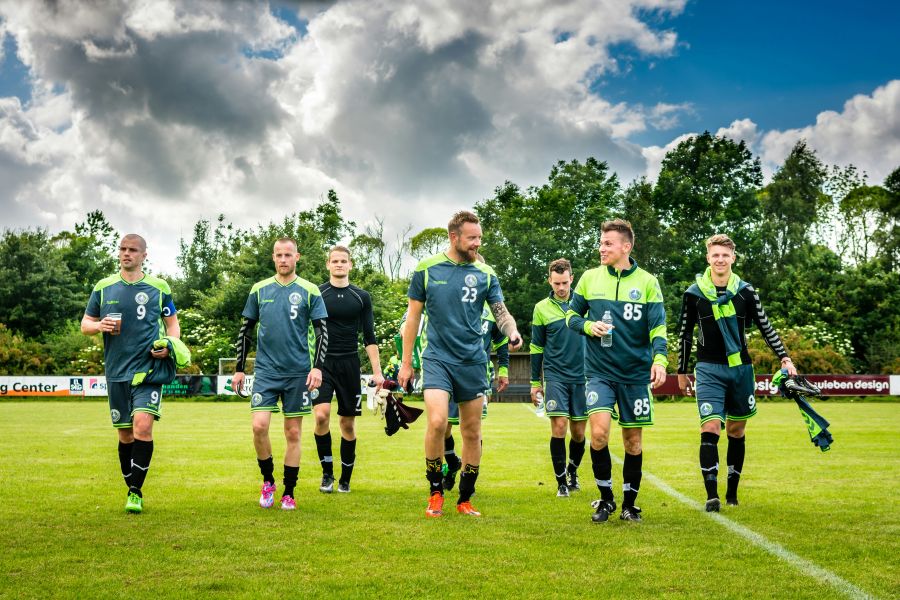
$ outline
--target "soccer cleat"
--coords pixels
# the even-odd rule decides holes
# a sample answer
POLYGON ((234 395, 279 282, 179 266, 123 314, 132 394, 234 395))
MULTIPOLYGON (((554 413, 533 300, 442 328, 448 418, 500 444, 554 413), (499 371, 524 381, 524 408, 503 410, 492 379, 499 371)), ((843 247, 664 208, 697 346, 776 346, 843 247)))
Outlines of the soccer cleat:
POLYGON ((443 513, 442 509, 444 500, 444 496, 440 492, 435 492, 431 494, 428 502, 428 506, 426 510, 426 517, 440 517, 443 513))
POLYGON ((567 473, 568 484, 567 484, 569 492, 575 492, 581 490, 580 485, 578 479, 577 472, 572 471, 567 473))
POLYGON ((470 501, 466 501, 457 504, 457 512, 461 514, 471 516, 478 517, 482 516, 480 512, 475 509, 472 505, 470 501))
POLYGON ((591 503, 591 506, 595 508, 595 512, 592 516, 592 522, 597 523, 606 522, 616 509, 616 503, 613 501, 606 501, 602 500, 597 500, 591 503))
POLYGON ((125 508, 125 512, 131 513, 138 514, 142 512, 142 497, 137 495, 136 493, 130 492, 127 497, 125 508))
POLYGON ((640 522, 642 519, 640 513, 641 513, 641 509, 637 507, 623 507, 620 516, 620 520, 631 521, 635 521, 640 522))
POLYGON ((558 487, 557 497, 564 498, 570 498, 569 489, 566 484, 560 484, 558 487))
POLYGON ((338 485, 337 491, 340 493, 350 493, 350 486, 349 482, 339 482, 338 485))
POLYGON ((705 506, 705 512, 719 512, 721 504, 720 499, 716 497, 717 498, 711 498, 706 501, 705 506))
POLYGON ((273 483, 264 482, 261 491, 259 502, 260 507, 265 508, 269 508, 273 506, 274 502, 274 495, 276 491, 276 485, 273 483))
POLYGON ((737 497, 730 497, 726 496, 726 505, 731 506, 738 506, 739 504, 737 497))
POLYGON ((327 475, 323 475, 319 490, 320 492, 325 493, 332 493, 334 488, 334 480, 333 476, 327 475))
POLYGON ((281 500, 281 510, 296 510, 296 503, 294 498, 290 496, 284 495, 281 500))
POLYGON ((442 479, 442 485, 443 489, 447 491, 452 490, 455 485, 456 476, 459 471, 458 469, 453 471, 447 470, 442 479))

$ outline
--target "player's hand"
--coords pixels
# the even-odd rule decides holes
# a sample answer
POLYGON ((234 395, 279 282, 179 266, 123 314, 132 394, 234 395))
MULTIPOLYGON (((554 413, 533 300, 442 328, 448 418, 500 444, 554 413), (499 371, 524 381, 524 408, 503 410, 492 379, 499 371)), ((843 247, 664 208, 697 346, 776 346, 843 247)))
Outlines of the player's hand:
POLYGON ((656 388, 663 384, 666 379, 666 371, 664 367, 660 365, 654 364, 651 368, 651 387, 656 388))
POLYGON ((787 369, 789 377, 794 377, 799 373, 790 358, 786 358, 781 361, 781 367, 787 369))
POLYGON ((232 377, 231 385, 232 389, 235 393, 240 395, 240 393, 243 387, 245 379, 245 373, 241 372, 236 372, 232 377))
POLYGON ((385 377, 381 374, 374 374, 370 380, 375 383, 376 389, 380 389, 384 383, 385 377))
POLYGON ((413 373, 412 364, 402 363, 400 367, 397 379, 400 388, 404 390, 408 389, 408 386, 413 377, 413 373))
POLYGON ((498 380, 497 387, 497 393, 501 393, 506 390, 509 384, 509 380, 508 376, 499 376, 497 382, 498 380))
POLYGON ((115 328, 115 321, 107 316, 97 322, 98 324, 98 333, 108 333, 112 332, 115 328))
POLYGON ((168 357, 170 353, 168 347, 163 347, 165 348, 155 349, 150 352, 153 357, 157 359, 163 359, 168 357))
POLYGON ((312 368, 307 377, 306 384, 308 390, 312 391, 316 389, 321 385, 322 381, 322 374, 321 370, 317 368, 312 368))
POLYGON ((523 339, 519 332, 515 331, 512 335, 509 336, 509 350, 513 351, 517 350, 522 347, 523 339))
POLYGON ((678 385, 683 395, 688 396, 693 396, 693 386, 688 375, 684 374, 677 374, 678 381, 678 385))
POLYGON ((605 335, 614 329, 613 325, 604 323, 599 320, 591 322, 590 332, 592 336, 597 337, 605 335))
POLYGON ((532 403, 536 408, 539 404, 539 401, 537 397, 537 393, 542 393, 542 388, 538 386, 537 387, 533 386, 530 390, 530 395, 532 403))

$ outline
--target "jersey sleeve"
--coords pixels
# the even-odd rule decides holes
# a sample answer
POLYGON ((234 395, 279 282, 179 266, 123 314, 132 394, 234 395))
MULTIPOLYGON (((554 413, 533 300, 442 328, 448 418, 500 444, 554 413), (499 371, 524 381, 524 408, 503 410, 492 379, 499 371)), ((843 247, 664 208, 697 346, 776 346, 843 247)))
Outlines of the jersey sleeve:
POLYGON ((492 325, 492 342, 493 350, 497 352, 498 364, 498 376, 503 377, 507 377, 510 360, 509 355, 509 339, 500 329, 495 322, 492 325))
POLYGON ((569 328, 582 335, 588 335, 587 331, 590 329, 590 321, 584 318, 588 311, 588 304, 585 297, 586 289, 585 279, 583 275, 576 285, 575 289, 572 293, 572 297, 569 303, 569 309, 566 313, 566 323, 569 328))
POLYGON ((362 289, 360 295, 363 302, 361 325, 362 327, 364 346, 377 345, 377 340, 374 328, 374 317, 371 296, 362 289))
POLYGON ((407 296, 412 299, 418 301, 425 302, 426 298, 425 291, 425 281, 427 270, 425 269, 414 271, 408 289, 407 296))
POLYGON ((542 320, 537 306, 536 305, 533 314, 531 334, 530 352, 531 377, 530 382, 533 387, 539 387, 540 385, 542 371, 544 346, 546 342, 546 326, 542 320))
POLYGON ((309 299, 310 309, 310 315, 309 317, 310 321, 327 319, 328 315, 324 300, 320 294, 316 293, 310 293, 309 299))
POLYGON ((93 290, 90 296, 85 310, 85 314, 90 317, 99 318, 101 306, 100 305, 100 292, 97 290, 93 290))
POLYGON ((259 314, 258 293, 255 291, 251 291, 245 304, 245 306, 242 312, 242 316, 255 321, 259 321, 259 314))
POLYGON ((646 296, 649 300, 647 307, 648 317, 649 339, 652 349, 653 363, 667 368, 668 363, 665 309, 661 289, 657 280, 653 277, 646 296))
POLYGON ((741 291, 750 296, 747 300, 746 304, 748 312, 762 334, 767 344, 780 360, 788 357, 787 352, 779 335, 770 323, 761 302, 759 295, 753 287, 749 285, 741 291))
POLYGON ((685 293, 683 297, 681 312, 679 342, 679 355, 677 372, 680 374, 688 374, 689 361, 693 345, 693 334, 696 324, 696 295, 685 293))
POLYGON ((504 298, 500 286, 499 281, 495 273, 491 273, 488 278, 488 289, 486 297, 486 302, 490 305, 500 302, 504 302, 504 298))
POLYGON ((177 312, 171 293, 162 292, 162 296, 161 300, 162 306, 162 317, 168 317, 176 314, 177 312))

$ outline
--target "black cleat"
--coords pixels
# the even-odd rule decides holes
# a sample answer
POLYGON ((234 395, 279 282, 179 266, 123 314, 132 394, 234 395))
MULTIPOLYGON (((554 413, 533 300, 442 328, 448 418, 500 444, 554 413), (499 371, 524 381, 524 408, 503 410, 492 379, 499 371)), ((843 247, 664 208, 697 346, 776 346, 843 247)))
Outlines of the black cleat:
POLYGON ((566 484, 560 484, 558 487, 557 497, 564 498, 570 498, 569 489, 566 484))
POLYGON ((323 475, 319 490, 323 493, 332 493, 334 488, 334 480, 333 476, 327 475, 323 475))
POLYGON ((590 504, 596 509, 591 518, 593 523, 602 523, 608 521, 609 517, 616 511, 616 503, 612 501, 596 500, 590 504))
POLYGON ((350 486, 349 482, 339 482, 338 485, 337 491, 340 493, 350 493, 350 486))
POLYGON ((641 509, 637 507, 623 507, 620 515, 620 519, 626 521, 635 521, 640 522, 642 519, 640 513, 641 513, 641 509))
POLYGON ((452 490, 455 485, 457 473, 459 472, 458 468, 457 470, 448 471, 442 478, 442 486, 444 490, 448 491, 452 490))
POLYGON ((721 504, 720 499, 716 497, 717 498, 711 498, 706 501, 705 506, 705 512, 719 512, 721 504))
POLYGON ((575 492, 581 490, 578 479, 577 472, 568 472, 567 477, 568 480, 567 485, 569 492, 575 492))
POLYGON ((737 497, 730 497, 726 496, 726 505, 731 506, 738 506, 739 504, 737 497))

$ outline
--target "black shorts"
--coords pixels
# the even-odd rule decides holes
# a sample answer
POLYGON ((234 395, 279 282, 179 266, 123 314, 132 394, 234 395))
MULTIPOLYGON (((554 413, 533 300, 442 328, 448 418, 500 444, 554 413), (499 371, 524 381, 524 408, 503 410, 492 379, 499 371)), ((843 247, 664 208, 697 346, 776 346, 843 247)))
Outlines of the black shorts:
POLYGON ((360 364, 358 356, 354 355, 345 357, 327 358, 323 374, 323 380, 319 390, 318 397, 313 400, 313 405, 330 403, 333 396, 337 396, 338 406, 338 415, 352 417, 361 415, 361 391, 360 364))

